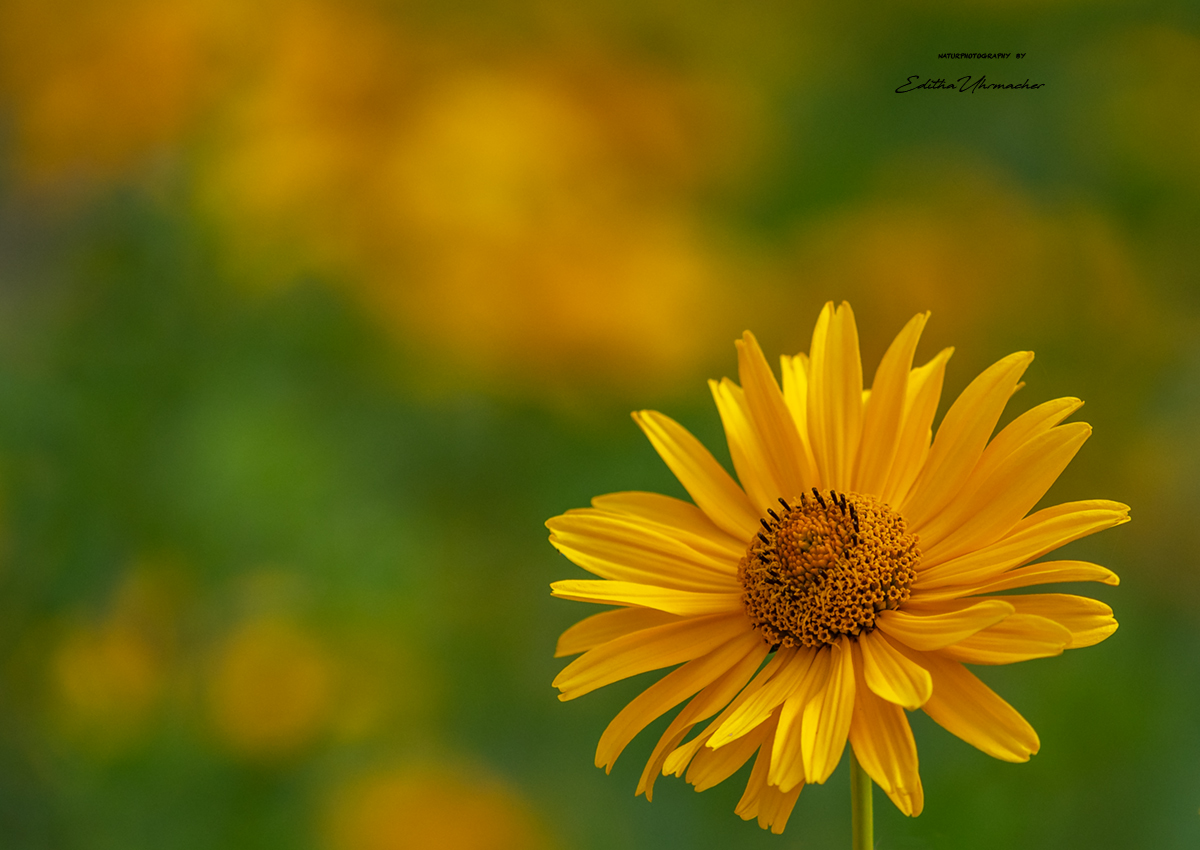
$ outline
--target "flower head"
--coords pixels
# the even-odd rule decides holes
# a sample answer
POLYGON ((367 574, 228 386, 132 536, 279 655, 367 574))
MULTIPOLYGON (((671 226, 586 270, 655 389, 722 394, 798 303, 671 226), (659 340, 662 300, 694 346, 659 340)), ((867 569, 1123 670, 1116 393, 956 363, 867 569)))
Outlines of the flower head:
POLYGON ((650 798, 659 772, 685 777, 702 791, 756 759, 737 813, 781 833, 803 785, 827 780, 849 742, 860 765, 906 815, 918 815, 924 806, 916 747, 904 710, 921 709, 946 729, 995 758, 1021 763, 1040 748, 1037 734, 1021 715, 970 672, 963 664, 1008 664, 1098 643, 1118 628, 1110 607, 1090 598, 1060 593, 1009 595, 1008 591, 1040 584, 1077 581, 1119 582, 1110 569, 1081 561, 1030 562, 1073 540, 1128 521, 1128 506, 1105 500, 1070 502, 1030 513, 1091 433, 1086 423, 1059 424, 1083 403, 1071 397, 1045 402, 990 436, 1033 355, 1023 351, 1005 357, 978 376, 949 408, 934 438, 931 429, 951 348, 916 369, 911 362, 928 314, 917 314, 896 337, 864 392, 856 327, 850 306, 827 304, 818 319, 809 355, 783 356, 781 386, 749 331, 737 343, 741 384, 710 381, 740 486, 690 433, 660 412, 640 411, 633 416, 695 503, 646 492, 614 493, 547 521, 554 547, 600 579, 554 582, 554 596, 620 607, 588 617, 561 635, 556 655, 582 654, 553 681, 564 701, 638 673, 679 665, 628 704, 601 735, 595 762, 609 770, 625 746, 654 719, 686 701, 655 747, 636 790, 650 798))

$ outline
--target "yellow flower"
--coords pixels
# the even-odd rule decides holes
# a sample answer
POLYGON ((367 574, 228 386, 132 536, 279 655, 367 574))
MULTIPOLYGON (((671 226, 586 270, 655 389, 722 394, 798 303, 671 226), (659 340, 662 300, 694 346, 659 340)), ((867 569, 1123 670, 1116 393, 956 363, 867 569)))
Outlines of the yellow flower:
POLYGON ((1051 506, 1028 515, 1091 433, 1085 423, 1058 424, 1083 403, 1070 397, 1035 406, 988 440, 1033 354, 1018 351, 988 368, 962 392, 930 439, 950 348, 916 369, 910 365, 928 313, 915 315, 884 354, 870 390, 864 390, 856 327, 850 305, 830 302, 818 318, 809 356, 782 357, 782 390, 751 333, 737 343, 741 384, 710 381, 740 484, 678 423, 653 410, 634 413, 635 420, 696 504, 644 491, 609 494, 547 522, 555 548, 603 580, 567 580, 551 585, 556 597, 621 606, 585 619, 560 636, 557 656, 583 653, 553 681, 564 701, 642 672, 679 665, 627 705, 604 731, 597 748, 596 765, 610 769, 625 746, 654 719, 689 698, 655 747, 636 790, 650 798, 657 774, 674 773, 703 790, 721 782, 758 753, 737 814, 781 833, 804 783, 823 783, 836 768, 848 740, 860 765, 906 815, 918 815, 924 806, 915 744, 904 710, 922 709, 944 728, 995 758, 1021 763, 1039 748, 1038 736, 1021 715, 965 668, 963 664, 1005 664, 1099 643, 1118 627, 1107 604, 1063 593, 1009 595, 1007 591, 1044 583, 1119 580, 1108 568, 1080 561, 1030 562, 1075 539, 1128 521, 1128 506, 1100 499, 1051 506), (693 727, 711 718, 698 735, 682 743, 693 727))

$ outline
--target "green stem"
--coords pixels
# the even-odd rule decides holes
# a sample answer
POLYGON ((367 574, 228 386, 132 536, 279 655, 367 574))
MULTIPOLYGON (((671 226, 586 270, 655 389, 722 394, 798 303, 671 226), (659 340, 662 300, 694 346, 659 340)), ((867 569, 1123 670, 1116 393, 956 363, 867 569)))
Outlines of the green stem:
POLYGON ((852 850, 873 850, 873 840, 872 780, 860 765, 851 749, 850 761, 851 771, 852 837, 852 850))

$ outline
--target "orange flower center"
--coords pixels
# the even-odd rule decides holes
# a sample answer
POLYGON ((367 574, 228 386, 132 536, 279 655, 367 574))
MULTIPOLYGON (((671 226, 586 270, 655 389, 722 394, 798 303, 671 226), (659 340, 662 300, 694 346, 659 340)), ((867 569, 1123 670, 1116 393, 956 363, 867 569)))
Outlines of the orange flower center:
POLYGON ((833 645, 843 635, 855 637, 874 628, 876 614, 885 609, 895 609, 908 599, 920 556, 917 537, 907 533, 904 518, 871 496, 814 490, 810 499, 805 493, 791 504, 781 498, 782 513, 769 510, 770 518, 761 520, 763 527, 739 563, 738 576, 744 588, 743 599, 746 611, 767 642, 776 647, 833 645))

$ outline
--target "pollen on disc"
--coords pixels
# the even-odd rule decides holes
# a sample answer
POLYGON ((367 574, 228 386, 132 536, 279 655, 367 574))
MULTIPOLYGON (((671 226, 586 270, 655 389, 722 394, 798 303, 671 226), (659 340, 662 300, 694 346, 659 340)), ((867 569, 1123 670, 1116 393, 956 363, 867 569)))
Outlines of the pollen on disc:
POLYGON ((780 499, 780 511, 771 510, 762 521, 763 528, 739 563, 738 576, 744 588, 743 599, 747 613, 766 641, 774 646, 818 647, 835 644, 842 635, 853 637, 873 630, 878 612, 896 608, 908 598, 920 555, 916 536, 907 533, 904 518, 871 496, 814 490, 791 501, 780 499))

